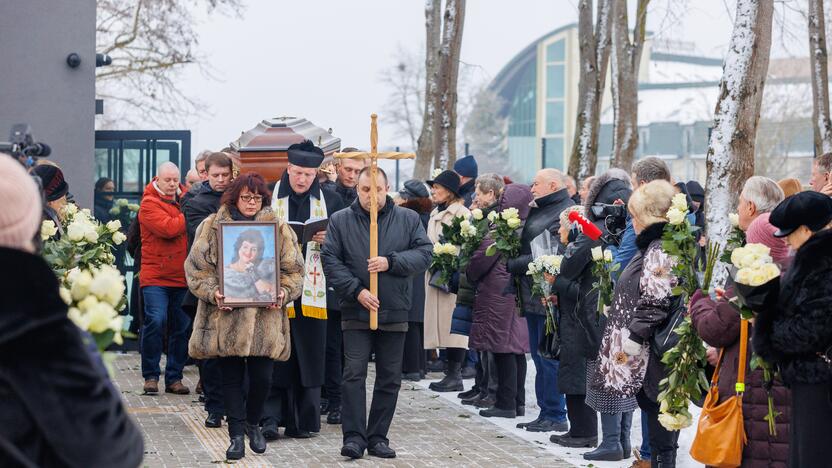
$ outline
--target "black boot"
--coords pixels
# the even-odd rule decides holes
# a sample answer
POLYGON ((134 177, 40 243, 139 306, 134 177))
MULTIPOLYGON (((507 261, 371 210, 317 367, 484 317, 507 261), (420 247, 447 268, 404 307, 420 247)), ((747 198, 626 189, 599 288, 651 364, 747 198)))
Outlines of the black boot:
POLYGON ((670 451, 660 452, 656 457, 658 464, 659 468, 676 468, 676 450, 670 451))
POLYGON ((246 433, 249 439, 249 445, 252 451, 259 454, 266 452, 266 442, 265 438, 260 430, 259 426, 246 423, 246 433))
POLYGON ((242 459, 245 455, 245 450, 244 435, 239 435, 237 436, 231 436, 230 445, 226 452, 226 460, 237 460, 242 459))
POLYGON ((461 363, 448 361, 448 375, 439 382, 435 382, 430 384, 429 388, 434 391, 439 392, 461 392, 464 388, 460 372, 461 367, 461 363))

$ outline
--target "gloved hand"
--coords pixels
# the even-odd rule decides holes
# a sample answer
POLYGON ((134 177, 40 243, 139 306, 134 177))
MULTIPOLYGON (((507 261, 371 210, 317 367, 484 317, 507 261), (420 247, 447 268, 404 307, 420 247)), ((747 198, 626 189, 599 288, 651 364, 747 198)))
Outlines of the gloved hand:
POLYGON ((643 345, 636 342, 628 338, 623 344, 623 350, 627 355, 631 356, 635 356, 639 355, 642 351, 643 345))

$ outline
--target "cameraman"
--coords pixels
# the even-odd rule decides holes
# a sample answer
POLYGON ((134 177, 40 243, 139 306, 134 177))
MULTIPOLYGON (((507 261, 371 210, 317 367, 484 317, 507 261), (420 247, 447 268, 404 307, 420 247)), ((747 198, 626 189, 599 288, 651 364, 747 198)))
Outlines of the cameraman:
POLYGON ((62 219, 62 210, 68 203, 67 197, 69 187, 60 168, 50 163, 43 163, 34 167, 30 173, 34 176, 38 176, 41 181, 42 192, 44 196, 43 215, 43 220, 52 220, 58 229, 58 238, 63 235, 64 231, 62 219))

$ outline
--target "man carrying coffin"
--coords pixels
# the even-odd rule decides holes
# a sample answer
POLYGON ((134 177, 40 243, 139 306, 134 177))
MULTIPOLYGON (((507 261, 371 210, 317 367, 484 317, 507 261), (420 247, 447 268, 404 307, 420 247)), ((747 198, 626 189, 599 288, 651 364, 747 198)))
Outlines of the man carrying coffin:
POLYGON ((432 245, 417 213, 395 205, 387 195, 388 185, 386 175, 380 168, 374 182, 369 168, 364 168, 358 179, 358 200, 347 209, 333 215, 322 254, 328 279, 341 298, 344 355, 342 428, 344 444, 340 454, 353 459, 362 457, 366 448, 373 457, 392 458, 397 454, 389 446, 387 435, 395 411, 401 380, 403 351, 411 302, 412 277, 425 272, 431 260, 432 245), (378 256, 370 259, 371 189, 376 191, 378 202, 378 256), (365 384, 370 353, 375 350, 376 376, 368 422, 366 408, 365 384), (370 292, 370 273, 378 273, 378 298, 370 292), (371 330, 369 310, 378 312, 378 330, 371 330))
MULTIPOLYGON (((277 426, 285 426, 285 436, 296 438, 309 438, 313 432, 320 432, 320 394, 324 379, 327 320, 327 286, 320 254, 321 247, 325 242, 326 230, 320 230, 305 244, 299 235, 305 266, 303 292, 299 299, 287 306, 287 313, 290 320, 291 356, 288 361, 275 363, 271 394, 266 404, 263 426, 263 435, 273 441, 278 435, 277 426)), ((324 152, 307 140, 288 147, 288 166, 281 179, 274 188, 272 206, 278 216, 291 224, 304 223, 310 220, 326 219, 332 214, 344 207, 340 197, 331 190, 322 190, 318 183, 317 172, 324 158, 324 152)))

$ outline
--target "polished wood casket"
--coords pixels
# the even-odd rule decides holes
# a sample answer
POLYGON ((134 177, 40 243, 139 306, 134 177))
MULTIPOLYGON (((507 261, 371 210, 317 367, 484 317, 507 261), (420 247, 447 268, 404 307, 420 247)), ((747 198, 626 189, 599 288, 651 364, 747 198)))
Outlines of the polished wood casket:
POLYGON ((279 180, 287 165, 287 149, 290 145, 301 142, 306 139, 311 140, 314 144, 322 149, 329 160, 331 155, 340 149, 341 140, 331 134, 331 129, 327 130, 316 126, 305 118, 289 117, 278 117, 263 120, 250 130, 243 132, 239 139, 231 143, 231 149, 240 156, 240 173, 253 172, 260 173, 268 183, 273 183, 279 180))

